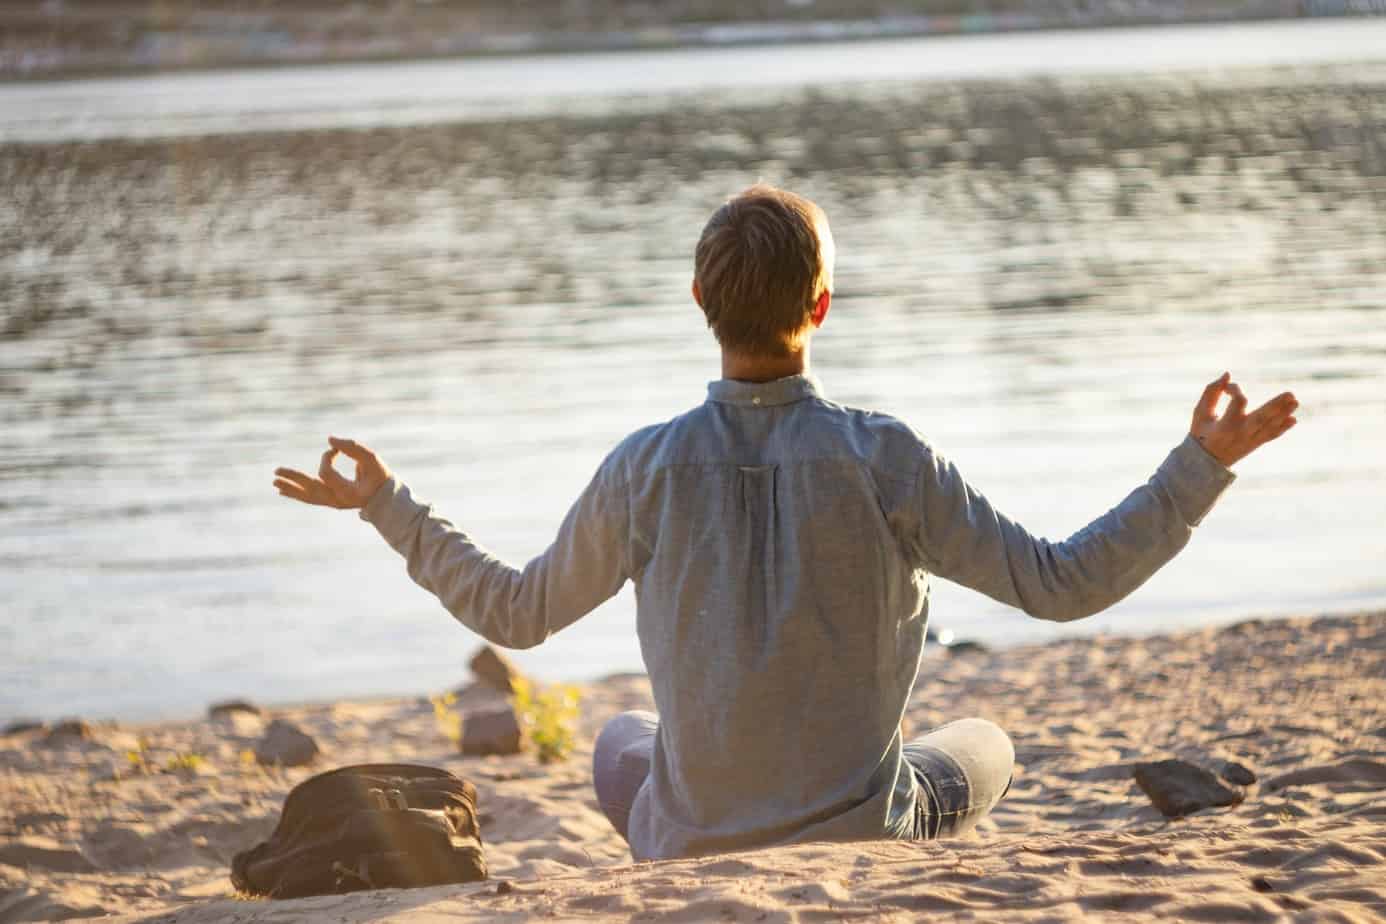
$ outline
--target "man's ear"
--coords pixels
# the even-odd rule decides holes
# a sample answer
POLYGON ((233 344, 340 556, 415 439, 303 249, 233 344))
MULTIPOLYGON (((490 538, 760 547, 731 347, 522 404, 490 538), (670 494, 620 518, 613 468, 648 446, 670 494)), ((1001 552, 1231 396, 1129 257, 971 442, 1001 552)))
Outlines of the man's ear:
POLYGON ((695 278, 692 283, 691 289, 692 295, 696 303, 701 307, 702 305, 702 299, 700 287, 696 278, 695 278))
POLYGON ((815 328, 821 327, 829 311, 831 300, 831 292, 825 289, 819 297, 812 310, 810 316, 810 320, 815 328))

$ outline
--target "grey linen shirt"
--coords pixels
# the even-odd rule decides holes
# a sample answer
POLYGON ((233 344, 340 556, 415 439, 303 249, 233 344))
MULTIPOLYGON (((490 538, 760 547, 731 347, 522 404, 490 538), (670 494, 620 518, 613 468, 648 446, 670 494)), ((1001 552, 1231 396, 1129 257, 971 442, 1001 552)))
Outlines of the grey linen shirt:
POLYGON ((496 558, 391 477, 360 512, 405 559, 409 577, 434 594, 460 622, 498 646, 530 648, 583 616, 632 580, 637 594, 637 633, 660 717, 651 770, 630 811, 629 840, 635 859, 665 858, 800 841, 913 837, 917 795, 914 776, 902 757, 901 720, 918 671, 925 635, 930 574, 952 580, 1043 620, 1073 620, 1098 612, 1128 595, 1176 554, 1234 476, 1190 437, 1172 450, 1153 476, 1112 509, 1061 543, 1035 537, 999 512, 909 426, 892 417, 826 401, 814 378, 795 376, 765 383, 712 381, 705 404, 628 436, 607 456, 564 520, 552 545, 520 570, 496 558))

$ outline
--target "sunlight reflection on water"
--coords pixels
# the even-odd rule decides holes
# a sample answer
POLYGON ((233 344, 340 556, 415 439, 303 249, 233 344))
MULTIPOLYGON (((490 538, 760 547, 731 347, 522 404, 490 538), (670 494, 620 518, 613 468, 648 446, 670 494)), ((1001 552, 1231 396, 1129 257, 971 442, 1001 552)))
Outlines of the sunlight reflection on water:
MULTIPOLYGON (((1150 631, 1259 614, 1346 608, 1385 601, 1386 421, 1379 408, 1386 379, 1386 96, 1351 70, 1317 70, 1311 79, 1112 78, 1093 83, 868 84, 849 89, 789 91, 771 105, 702 104, 635 113, 347 132, 0 148, 0 168, 15 196, 0 207, 0 391, 9 452, 0 464, 0 643, 8 653, 0 713, 161 715, 194 711, 210 698, 250 694, 266 700, 436 689, 455 682, 475 641, 404 575, 401 561, 353 514, 291 506, 269 486, 275 465, 313 468, 329 432, 373 445, 418 492, 512 561, 538 552, 604 453, 630 430, 695 405, 717 370, 715 348, 687 294, 693 243, 707 213, 725 196, 759 177, 808 193, 828 210, 840 251, 834 312, 815 345, 815 368, 831 398, 899 414, 915 425, 1005 512, 1055 539, 1080 527, 1145 479, 1182 434, 1199 388, 1230 367, 1254 398, 1292 387, 1304 405, 1298 431, 1239 468, 1241 477, 1180 559, 1108 615, 1059 629, 935 581, 934 622, 997 644, 1096 629, 1150 631)), ((544 647, 518 657, 543 677, 586 677, 640 666, 628 592, 544 647)))

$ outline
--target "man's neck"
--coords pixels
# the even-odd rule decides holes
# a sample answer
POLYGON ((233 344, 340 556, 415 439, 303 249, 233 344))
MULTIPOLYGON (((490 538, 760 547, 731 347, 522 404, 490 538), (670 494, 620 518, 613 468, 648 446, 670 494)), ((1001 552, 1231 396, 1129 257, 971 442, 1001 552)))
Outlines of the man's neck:
POLYGON ((750 382, 767 382, 795 375, 806 374, 809 368, 809 353, 807 343, 803 349, 784 356, 751 356, 723 351, 721 366, 722 378, 750 382))

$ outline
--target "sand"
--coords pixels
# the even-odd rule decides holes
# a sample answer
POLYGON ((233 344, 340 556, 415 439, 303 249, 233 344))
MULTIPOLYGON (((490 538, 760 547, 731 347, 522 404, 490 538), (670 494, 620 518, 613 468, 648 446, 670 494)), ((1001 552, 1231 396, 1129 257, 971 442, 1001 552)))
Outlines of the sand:
MULTIPOLYGON (((311 732, 325 752, 313 768, 265 769, 246 759, 264 721, 254 717, 93 728, 90 740, 48 741, 40 730, 0 737, 0 922, 112 914, 129 921, 506 921, 536 917, 740 921, 942 918, 1019 921, 1103 919, 1120 910, 1126 919, 1357 921, 1386 920, 1386 612, 1351 616, 1252 621, 1230 627, 1138 639, 1101 637, 990 652, 928 655, 907 718, 907 734, 967 714, 992 719, 1010 731, 1017 745, 1017 775, 1009 796, 975 834, 953 842, 816 844, 689 860, 636 864, 596 807, 589 783, 592 738, 603 721, 622 709, 651 706, 648 683, 642 675, 613 676, 584 686, 582 730, 570 761, 544 766, 528 755, 475 758, 455 756, 426 697, 272 709, 311 732), (477 782, 491 881, 464 886, 378 891, 284 902, 237 899, 226 876, 231 855, 269 833, 287 789, 319 769, 381 759, 442 765, 477 782), (1240 805, 1167 821, 1132 781, 1132 763, 1178 756, 1213 769, 1235 759, 1259 775, 1240 805)), ((491 697, 475 686, 458 705, 469 709, 491 697)))

